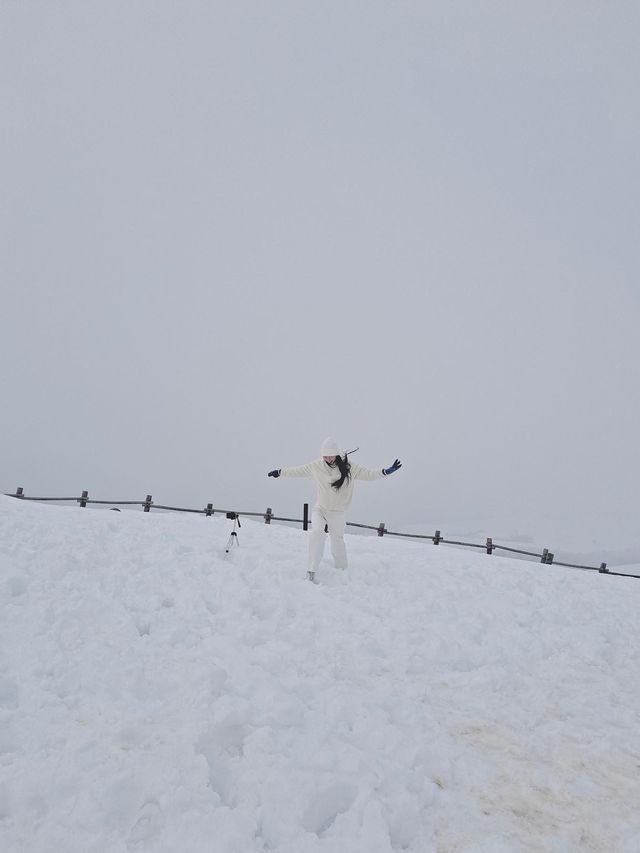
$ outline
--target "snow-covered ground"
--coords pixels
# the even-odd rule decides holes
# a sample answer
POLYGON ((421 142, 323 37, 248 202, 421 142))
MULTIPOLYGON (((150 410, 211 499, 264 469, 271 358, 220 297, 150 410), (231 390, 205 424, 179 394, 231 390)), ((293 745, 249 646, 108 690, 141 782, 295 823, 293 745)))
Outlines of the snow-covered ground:
POLYGON ((0 849, 5 853, 254 853, 390 853, 394 851, 493 853, 639 853, 640 844, 640 691, 639 640, 640 582, 385 538, 349 536, 350 570, 341 573, 325 563, 317 587, 305 581, 306 535, 299 530, 244 521, 230 556, 224 554, 233 524, 225 519, 42 506, 0 497, 0 849))

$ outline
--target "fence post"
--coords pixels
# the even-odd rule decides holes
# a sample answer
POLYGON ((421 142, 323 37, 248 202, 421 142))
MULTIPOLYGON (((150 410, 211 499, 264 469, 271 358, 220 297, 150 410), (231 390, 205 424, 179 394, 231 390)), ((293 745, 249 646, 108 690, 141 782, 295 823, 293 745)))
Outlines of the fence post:
POLYGON ((441 534, 440 530, 436 530, 433 539, 433 544, 435 545, 439 545, 441 538, 441 534))
POLYGON ((272 509, 268 507, 265 514, 265 524, 270 524, 273 513, 272 514, 272 509))
POLYGON ((147 495, 144 504, 144 512, 149 512, 150 508, 153 504, 152 497, 151 495, 147 495))
POLYGON ((600 567, 599 569, 599 573, 609 573, 609 571, 607 567, 607 564, 603 562, 600 567))
POLYGON ((382 522, 381 524, 380 522, 378 529, 378 534, 377 532, 378 537, 382 537, 386 531, 384 522, 382 522))
POLYGON ((15 497, 19 498, 23 498, 24 496, 23 491, 23 487, 18 487, 16 491, 16 493, 15 497))
POLYGON ((547 562, 547 557, 549 553, 548 548, 544 548, 542 556, 541 563, 546 564, 547 562))
POLYGON ((87 505, 88 491, 83 490, 81 496, 81 498, 79 502, 80 507, 86 507, 87 505))
POLYGON ((486 544, 487 554, 491 555, 493 551, 493 547, 492 538, 488 536, 486 544))
POLYGON ((307 532, 309 525, 309 504, 304 502, 303 509, 303 530, 307 532))
POLYGON ((208 503, 205 509, 205 513, 206 517, 210 517, 212 516, 214 511, 212 503, 208 503))

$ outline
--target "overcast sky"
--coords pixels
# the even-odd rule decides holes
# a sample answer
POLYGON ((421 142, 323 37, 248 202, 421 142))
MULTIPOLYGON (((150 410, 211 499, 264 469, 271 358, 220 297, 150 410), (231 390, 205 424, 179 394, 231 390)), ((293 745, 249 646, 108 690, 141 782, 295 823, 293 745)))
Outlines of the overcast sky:
POLYGON ((636 2, 426 2, 216 2, 212 0, 0 0, 1 469, 1 492, 23 485, 27 494, 89 493, 108 499, 153 497, 160 502, 294 512, 313 494, 305 481, 268 481, 266 471, 314 459, 323 438, 331 434, 365 466, 382 467, 400 456, 404 469, 389 480, 359 485, 350 520, 424 525, 426 531, 483 518, 505 531, 563 533, 570 541, 637 540, 640 415, 640 98, 640 5, 636 2))

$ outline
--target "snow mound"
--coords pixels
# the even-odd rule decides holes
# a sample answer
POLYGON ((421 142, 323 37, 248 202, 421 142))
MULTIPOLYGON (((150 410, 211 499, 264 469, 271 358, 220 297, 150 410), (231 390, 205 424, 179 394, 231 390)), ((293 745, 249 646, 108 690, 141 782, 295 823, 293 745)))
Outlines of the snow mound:
POLYGON ((350 569, 342 573, 323 563, 317 587, 306 581, 306 535, 288 528, 243 522, 237 545, 226 552, 232 525, 227 519, 38 506, 2 497, 0 501, 0 849, 5 853, 258 853, 454 853, 572 853, 579 851, 637 853, 640 834, 640 693, 637 616, 640 606, 640 582, 385 539, 349 537, 350 569))

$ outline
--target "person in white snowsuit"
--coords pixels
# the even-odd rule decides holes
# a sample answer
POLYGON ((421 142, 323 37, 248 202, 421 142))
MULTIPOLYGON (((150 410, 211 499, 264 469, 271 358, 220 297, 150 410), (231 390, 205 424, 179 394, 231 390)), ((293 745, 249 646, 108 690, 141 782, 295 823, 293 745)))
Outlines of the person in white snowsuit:
POLYGON ((316 503, 312 511, 311 526, 311 534, 309 542, 309 579, 313 581, 324 551, 325 537, 325 525, 330 537, 332 554, 336 568, 346 569, 348 564, 344 536, 346 528, 346 514, 352 500, 355 480, 376 480, 395 472, 402 466, 398 459, 387 469, 368 469, 356 463, 349 463, 347 454, 343 454, 335 440, 327 437, 321 447, 321 457, 305 465, 272 470, 267 475, 271 477, 302 477, 314 479, 317 490, 316 503))

